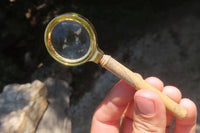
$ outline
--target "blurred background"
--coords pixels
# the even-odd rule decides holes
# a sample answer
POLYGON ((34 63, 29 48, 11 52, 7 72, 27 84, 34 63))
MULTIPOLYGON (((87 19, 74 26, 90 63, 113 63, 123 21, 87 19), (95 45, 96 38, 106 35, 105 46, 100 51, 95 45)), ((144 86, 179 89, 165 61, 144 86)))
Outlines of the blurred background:
POLYGON ((92 63, 87 63, 81 66, 71 68, 61 65, 52 59, 46 50, 43 39, 45 28, 50 20, 56 16, 68 12, 75 12, 81 14, 90 20, 93 24, 97 31, 99 47, 107 54, 111 55, 118 60, 134 71, 139 72, 145 78, 149 76, 157 76, 167 85, 176 85, 182 92, 184 97, 188 97, 195 101, 199 110, 200 98, 200 12, 200 2, 197 0, 169 0, 165 1, 147 0, 111 0, 107 1, 103 0, 97 0, 93 1, 87 0, 22 0, 1 0, 0 5, 0 93, 5 85, 13 83, 22 83, 31 82, 36 79, 43 81, 49 77, 63 80, 69 83, 72 88, 71 103, 72 111, 72 122, 72 132, 89 131, 89 126, 83 123, 90 123, 92 114, 95 108, 106 95, 114 84, 119 80, 114 76, 96 64, 92 63), (84 109, 78 112, 77 109, 84 109))

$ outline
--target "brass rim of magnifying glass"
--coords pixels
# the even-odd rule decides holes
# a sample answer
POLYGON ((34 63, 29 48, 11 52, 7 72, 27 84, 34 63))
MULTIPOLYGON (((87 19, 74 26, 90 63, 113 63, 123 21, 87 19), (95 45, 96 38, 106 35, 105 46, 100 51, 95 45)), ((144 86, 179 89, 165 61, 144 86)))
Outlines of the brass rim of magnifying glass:
POLYGON ((80 15, 75 13, 67 13, 54 18, 48 25, 45 31, 44 37, 45 43, 45 45, 50 55, 57 61, 67 66, 75 66, 80 65, 89 61, 94 61, 92 62, 98 63, 102 56, 103 56, 103 52, 97 47, 96 38, 96 33, 94 28, 92 24, 87 19, 80 15), (54 48, 51 42, 51 35, 54 28, 57 24, 63 21, 67 21, 66 20, 74 21, 80 23, 87 31, 89 35, 90 39, 90 45, 89 49, 86 54, 82 57, 78 59, 68 59, 60 55, 54 48))

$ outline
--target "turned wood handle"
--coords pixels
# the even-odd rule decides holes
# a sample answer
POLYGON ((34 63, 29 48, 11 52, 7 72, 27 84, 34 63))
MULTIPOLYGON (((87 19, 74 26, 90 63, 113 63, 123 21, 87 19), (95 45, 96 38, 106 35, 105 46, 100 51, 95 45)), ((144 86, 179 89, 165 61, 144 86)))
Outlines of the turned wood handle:
POLYGON ((138 90, 139 89, 148 89, 153 91, 160 95, 166 107, 174 116, 182 119, 186 117, 187 116, 187 112, 186 109, 185 109, 175 102, 158 90, 146 82, 143 78, 139 76, 135 73, 131 71, 127 68, 111 57, 112 56, 107 55, 103 55, 102 59, 100 60, 100 64, 105 68, 121 79, 122 79, 126 82, 133 87, 138 90))

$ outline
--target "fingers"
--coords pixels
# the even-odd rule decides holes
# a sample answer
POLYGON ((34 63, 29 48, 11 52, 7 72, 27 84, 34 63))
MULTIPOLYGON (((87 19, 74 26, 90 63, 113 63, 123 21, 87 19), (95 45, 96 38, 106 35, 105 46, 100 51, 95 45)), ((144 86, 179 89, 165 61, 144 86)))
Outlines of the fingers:
MULTIPOLYGON (((174 132, 175 133, 195 133, 196 123, 197 115, 197 111, 196 106, 191 100, 187 99, 182 99, 182 95, 179 89, 173 86, 165 86, 164 88, 160 87, 163 93, 173 100, 178 103, 180 103, 180 105, 187 109, 188 114, 186 118, 182 120, 177 118, 176 119, 175 127, 174 132)), ((173 115, 168 112, 170 111, 167 111, 166 116, 167 119, 166 132, 169 132, 170 130, 173 119, 173 115)), ((151 77, 147 79, 149 80, 145 80, 151 84, 155 82, 154 80, 155 79, 151 77)), ((159 86, 156 87, 154 84, 154 87, 159 88, 159 86)))
POLYGON ((196 124, 197 114, 197 109, 195 104, 189 99, 184 98, 185 99, 183 99, 180 101, 180 105, 186 109, 188 114, 187 113, 187 117, 186 118, 182 120, 177 118, 175 124, 174 133, 195 133, 196 124))
POLYGON ((166 122, 166 116, 164 115, 166 112, 164 104, 162 101, 162 100, 158 94, 152 91, 148 90, 140 90, 136 92, 134 98, 134 114, 133 127, 133 131, 134 133, 138 133, 142 132, 149 133, 156 132, 163 133, 165 132, 166 122))
POLYGON ((163 90, 164 84, 163 83, 159 78, 155 77, 149 77, 145 79, 149 84, 161 91, 163 90))
MULTIPOLYGON (((125 133, 134 132, 134 133, 141 132, 165 132, 166 126, 167 128, 166 132, 169 132, 170 127, 173 117, 169 112, 165 110, 165 107, 160 97, 158 94, 149 90, 140 90, 135 93, 135 90, 123 81, 120 81, 111 91, 109 94, 98 108, 95 113, 93 117, 91 133, 119 133, 119 120, 125 110, 125 114, 121 126, 121 132, 125 133), (134 100, 133 98, 134 95, 134 100)), ((176 119, 176 122, 174 132, 177 133, 191 133, 195 132, 197 114, 196 107, 194 103, 188 99, 181 99, 181 92, 177 88, 172 86, 168 86, 164 87, 164 85, 162 81, 155 77, 151 77, 146 79, 148 83, 155 87, 173 100, 178 103, 182 106, 187 109, 188 113, 187 117, 184 120, 176 119)))
MULTIPOLYGON (((124 117, 123 118, 121 126, 121 129, 123 133, 129 133, 133 131, 133 114, 135 113, 133 113, 135 109, 134 100, 132 100, 127 109, 124 117)), ((159 79, 155 77, 149 77, 151 78, 147 78, 146 81, 153 86, 159 89, 160 91, 163 90, 163 86, 164 86, 162 81, 159 79)), ((145 90, 140 90, 137 92, 142 91, 142 93, 147 94, 149 94, 149 93, 148 89, 146 93, 146 89, 144 93, 143 91, 145 90)), ((165 107, 162 109, 165 110, 165 107)), ((159 99, 159 101, 163 101, 161 100, 159 99)), ((156 102, 158 100, 157 98, 156 102)), ((162 105, 161 109, 163 107, 162 105)), ((145 105, 146 107, 146 102, 145 105)), ((160 126, 160 121, 159 124, 160 126)), ((154 94, 156 95, 158 94, 154 94)), ((154 98, 156 97, 152 97, 154 98)), ((162 118, 161 116, 160 118, 162 118)), ((164 126, 166 126, 165 124, 164 126)), ((150 94, 151 95, 151 92, 150 94)), ((153 96, 155 95, 152 95, 153 96)))
POLYGON ((119 131, 119 120, 128 104, 133 98, 135 91, 133 88, 123 81, 121 81, 115 86, 114 86, 110 93, 108 95, 97 109, 93 117, 92 124, 91 133, 118 133, 119 131))
MULTIPOLYGON (((153 86, 161 91, 162 91, 164 86, 163 82, 159 79, 155 77, 150 77, 144 80, 148 81, 147 82, 153 86)), ((134 105, 133 102, 134 102, 132 99, 131 103, 130 103, 125 115, 127 117, 130 119, 134 118, 133 117, 133 111, 134 107, 132 106, 134 105)))
MULTIPOLYGON (((159 79, 155 77, 150 77, 146 79, 147 82, 164 93, 166 95, 176 102, 179 103, 181 99, 182 96, 180 91, 176 87, 170 86, 165 86, 165 88, 163 82, 159 79)), ((135 101, 132 101, 129 105, 125 114, 125 117, 123 119, 122 128, 121 126, 123 133, 127 133, 133 130, 132 126, 133 120, 134 105, 133 102, 135 101)), ((169 132, 173 118, 173 116, 167 111, 166 110, 167 114, 167 118, 166 116, 167 121, 166 126, 167 129, 166 132, 169 132)))
POLYGON ((122 133, 132 133, 133 129, 133 119, 134 105, 134 100, 132 100, 129 104, 126 111, 124 116, 122 117, 120 130, 121 130, 122 133))
MULTIPOLYGON (((182 97, 182 95, 178 88, 177 88, 173 86, 166 86, 164 87, 162 93, 163 91, 163 94, 167 95, 167 96, 177 103, 179 103, 182 97)), ((167 109, 166 114, 167 118, 166 133, 169 133, 171 129, 171 125, 174 117, 167 109)))

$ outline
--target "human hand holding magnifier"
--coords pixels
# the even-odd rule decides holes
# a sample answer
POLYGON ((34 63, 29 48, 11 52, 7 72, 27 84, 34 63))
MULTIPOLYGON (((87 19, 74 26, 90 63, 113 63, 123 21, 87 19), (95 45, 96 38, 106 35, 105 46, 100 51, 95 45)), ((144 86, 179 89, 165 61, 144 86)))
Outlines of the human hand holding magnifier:
POLYGON ((187 111, 182 107, 158 90, 149 84, 141 77, 124 66, 110 56, 104 54, 102 50, 99 49, 97 45, 96 34, 95 30, 93 26, 87 19, 82 16, 78 14, 73 13, 69 13, 57 17, 52 20, 48 25, 46 29, 44 39, 45 37, 45 44, 48 51, 53 58, 60 63, 69 66, 77 66, 91 61, 96 63, 100 63, 102 67, 106 68, 108 70, 118 77, 123 80, 136 89, 148 89, 153 91, 157 93, 162 99, 167 109, 175 116, 182 119, 187 116, 187 111))

